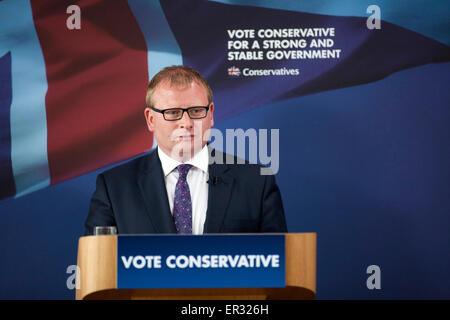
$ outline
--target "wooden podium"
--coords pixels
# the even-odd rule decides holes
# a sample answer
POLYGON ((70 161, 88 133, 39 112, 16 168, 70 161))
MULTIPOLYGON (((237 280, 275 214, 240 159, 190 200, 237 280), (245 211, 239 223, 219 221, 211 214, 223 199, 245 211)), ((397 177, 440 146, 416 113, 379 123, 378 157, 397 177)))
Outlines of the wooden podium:
POLYGON ((79 280, 79 287, 76 291, 76 300, 89 299, 128 300, 132 299, 165 300, 250 300, 280 299, 285 300, 314 299, 316 291, 316 233, 285 233, 285 246, 286 286, 282 288, 188 288, 166 289, 117 289, 117 235, 109 235, 87 236, 79 238, 78 254, 79 280))

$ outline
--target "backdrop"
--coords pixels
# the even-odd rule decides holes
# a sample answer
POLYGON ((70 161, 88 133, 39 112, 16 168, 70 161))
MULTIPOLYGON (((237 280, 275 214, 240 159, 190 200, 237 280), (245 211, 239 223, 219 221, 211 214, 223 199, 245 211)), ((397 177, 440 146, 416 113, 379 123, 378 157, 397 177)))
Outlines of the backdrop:
POLYGON ((143 114, 145 90, 149 79, 165 65, 184 64, 198 69, 211 84, 214 94, 216 127, 225 135, 227 129, 260 130, 279 129, 279 167, 276 178, 281 190, 289 232, 316 232, 318 236, 317 261, 317 299, 450 299, 450 234, 449 103, 450 37, 448 21, 450 10, 449 1, 394 3, 390 1, 224 1, 141 1, 137 0, 105 1, 11 1, 0 1, 0 198, 1 233, 0 238, 0 299, 74 299, 75 292, 67 284, 69 266, 76 264, 77 240, 84 232, 84 225, 97 173, 155 148, 153 137, 146 129, 143 114), (380 288, 367 287, 368 266, 379 266, 380 288))

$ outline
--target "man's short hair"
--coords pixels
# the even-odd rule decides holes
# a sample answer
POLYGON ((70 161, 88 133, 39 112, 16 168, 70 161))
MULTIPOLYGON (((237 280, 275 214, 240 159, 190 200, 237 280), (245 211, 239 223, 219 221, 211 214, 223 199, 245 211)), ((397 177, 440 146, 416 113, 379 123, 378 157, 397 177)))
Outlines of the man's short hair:
POLYGON ((190 85, 193 81, 197 81, 199 84, 203 85, 206 91, 209 105, 212 101, 213 97, 212 91, 209 85, 205 79, 201 75, 201 74, 192 68, 184 66, 171 66, 163 69, 154 76, 151 80, 148 86, 146 96, 146 103, 148 107, 154 107, 153 95, 158 85, 162 82, 166 82, 173 86, 180 87, 184 87, 190 85))

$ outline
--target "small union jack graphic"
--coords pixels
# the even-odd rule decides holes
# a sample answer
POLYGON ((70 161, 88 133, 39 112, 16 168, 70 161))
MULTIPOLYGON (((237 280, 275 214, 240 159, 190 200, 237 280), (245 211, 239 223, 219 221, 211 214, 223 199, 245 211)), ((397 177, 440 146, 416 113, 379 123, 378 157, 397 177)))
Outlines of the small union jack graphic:
POLYGON ((234 66, 230 67, 232 68, 228 68, 228 75, 232 76, 236 76, 236 77, 240 75, 241 74, 240 69, 234 66))

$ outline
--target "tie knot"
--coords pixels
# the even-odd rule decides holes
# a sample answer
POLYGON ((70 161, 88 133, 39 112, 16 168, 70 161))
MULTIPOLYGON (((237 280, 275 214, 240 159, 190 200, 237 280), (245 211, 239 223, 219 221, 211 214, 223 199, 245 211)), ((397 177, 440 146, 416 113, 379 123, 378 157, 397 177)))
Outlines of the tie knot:
POLYGON ((179 165, 177 168, 179 175, 179 179, 183 179, 185 180, 187 176, 188 172, 192 166, 193 165, 187 164, 181 164, 183 165, 179 165))

